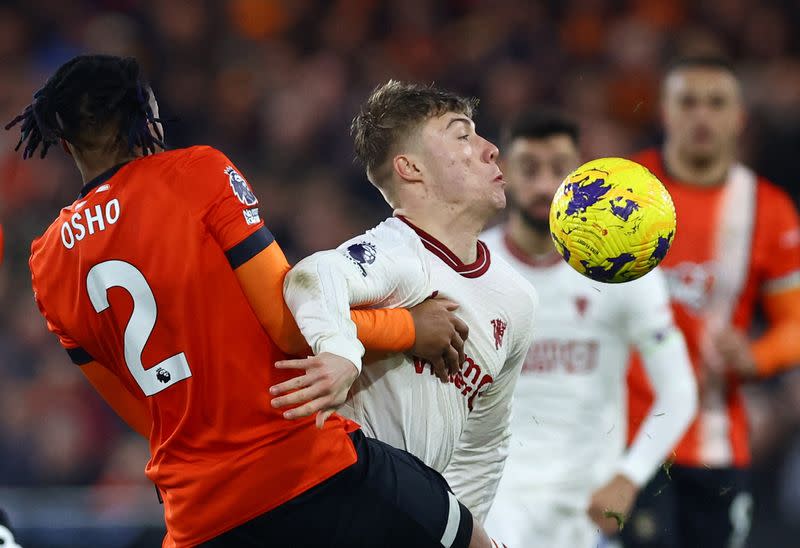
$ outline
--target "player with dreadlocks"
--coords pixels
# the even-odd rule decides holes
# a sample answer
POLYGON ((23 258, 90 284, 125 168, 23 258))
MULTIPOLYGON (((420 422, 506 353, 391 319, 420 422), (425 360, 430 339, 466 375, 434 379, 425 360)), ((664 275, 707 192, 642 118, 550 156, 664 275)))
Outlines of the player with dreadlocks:
MULTIPOLYGON (((360 368, 362 355, 336 333, 320 343, 302 372, 317 389, 306 404, 283 412, 270 404, 269 388, 299 375, 285 355, 309 352, 282 298, 283 279, 290 266, 260 217, 256 195, 228 158, 214 148, 198 146, 166 152, 156 99, 133 58, 96 55, 77 57, 61 67, 34 96, 34 101, 7 128, 21 124, 20 146, 26 159, 61 143, 75 161, 85 183, 78 196, 33 244, 30 265, 36 302, 48 325, 97 391, 130 426, 149 439, 151 458, 145 470, 165 504, 166 546, 472 546, 489 547, 488 537, 449 491, 443 478, 408 454, 364 437, 357 425, 331 412, 342 403, 360 368)), ((361 341, 370 349, 386 352, 408 350, 421 357, 455 368, 463 357, 463 337, 451 304, 429 301, 425 308, 353 312, 361 341)))

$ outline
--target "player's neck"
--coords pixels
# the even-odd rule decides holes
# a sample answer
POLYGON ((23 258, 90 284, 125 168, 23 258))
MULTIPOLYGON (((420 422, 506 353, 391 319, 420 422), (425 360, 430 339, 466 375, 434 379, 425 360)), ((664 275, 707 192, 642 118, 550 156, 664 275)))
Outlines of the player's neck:
POLYGON ((535 229, 525 222, 519 214, 512 213, 505 228, 507 235, 518 249, 524 253, 531 259, 537 259, 556 252, 554 245, 550 236, 547 232, 535 229))
POLYGON ((672 177, 680 181, 699 186, 714 186, 723 183, 726 179, 730 167, 735 161, 732 153, 723 152, 718 157, 703 163, 694 163, 689 159, 680 154, 677 147, 668 142, 663 149, 663 159, 667 173, 672 177))
POLYGON ((477 246, 478 236, 485 226, 486 222, 475 219, 465 215, 450 216, 441 211, 435 212, 425 212, 399 208, 395 210, 395 216, 401 216, 416 227, 427 233, 444 245, 465 264, 470 264, 477 260, 477 246))
POLYGON ((82 178, 84 185, 113 167, 134 159, 138 156, 127 151, 120 151, 114 154, 102 153, 104 154, 83 153, 74 156, 75 161, 82 178))

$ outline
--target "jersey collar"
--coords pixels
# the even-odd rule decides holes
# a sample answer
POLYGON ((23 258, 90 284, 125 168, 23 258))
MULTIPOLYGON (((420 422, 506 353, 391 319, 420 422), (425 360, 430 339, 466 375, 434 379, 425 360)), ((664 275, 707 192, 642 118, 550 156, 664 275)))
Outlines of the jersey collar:
POLYGON ((450 267, 464 277, 469 278, 476 278, 481 276, 487 272, 491 263, 491 256, 488 248, 480 239, 477 243, 477 256, 475 261, 469 264, 463 263, 447 246, 431 235, 416 226, 403 216, 398 215, 397 218, 413 229, 420 238, 425 248, 438 257, 450 267))
POLYGON ((554 266, 561 262, 561 256, 554 250, 539 257, 535 257, 531 256, 521 249, 513 240, 508 232, 503 230, 503 243, 508 252, 518 261, 531 267, 538 268, 544 268, 554 266))
POLYGON ((78 199, 83 198, 91 191, 107 181, 112 177, 123 167, 129 163, 129 161, 127 161, 116 165, 105 171, 88 182, 83 186, 79 194, 78 199))

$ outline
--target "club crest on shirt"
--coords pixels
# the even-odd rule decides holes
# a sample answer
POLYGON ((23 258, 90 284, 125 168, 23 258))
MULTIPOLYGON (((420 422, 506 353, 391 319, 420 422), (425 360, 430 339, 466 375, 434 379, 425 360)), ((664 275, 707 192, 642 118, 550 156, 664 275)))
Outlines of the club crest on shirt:
POLYGON ((254 206, 258 201, 249 184, 233 167, 229 166, 225 168, 224 172, 229 178, 230 185, 235 195, 245 206, 254 206))
POLYGON ((502 346, 507 326, 506 322, 498 318, 490 321, 493 327, 493 331, 495 344, 497 350, 499 350, 502 346))
POLYGON ((373 264, 376 259, 376 248, 373 244, 365 242, 361 242, 348 246, 347 251, 347 257, 357 266, 358 266, 363 276, 367 276, 365 265, 373 264))

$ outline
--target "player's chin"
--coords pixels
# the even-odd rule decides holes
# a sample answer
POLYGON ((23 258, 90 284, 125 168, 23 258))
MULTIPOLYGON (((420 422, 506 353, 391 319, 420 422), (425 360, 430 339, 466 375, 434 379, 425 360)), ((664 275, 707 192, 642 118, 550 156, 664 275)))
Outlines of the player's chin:
POLYGON ((495 189, 490 198, 490 201, 493 208, 497 210, 501 210, 505 208, 507 204, 507 198, 505 192, 503 188, 495 189))

